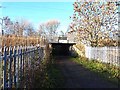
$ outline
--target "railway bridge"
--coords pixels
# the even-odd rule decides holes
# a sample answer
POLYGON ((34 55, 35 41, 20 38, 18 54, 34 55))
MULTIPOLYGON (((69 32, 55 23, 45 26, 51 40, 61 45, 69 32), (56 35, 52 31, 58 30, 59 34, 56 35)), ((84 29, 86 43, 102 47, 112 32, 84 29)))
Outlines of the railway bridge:
POLYGON ((72 42, 67 39, 67 37, 58 37, 58 41, 56 42, 50 42, 49 44, 51 45, 52 49, 52 55, 62 56, 60 55, 64 56, 69 55, 71 54, 72 46, 76 44, 75 42, 72 42))

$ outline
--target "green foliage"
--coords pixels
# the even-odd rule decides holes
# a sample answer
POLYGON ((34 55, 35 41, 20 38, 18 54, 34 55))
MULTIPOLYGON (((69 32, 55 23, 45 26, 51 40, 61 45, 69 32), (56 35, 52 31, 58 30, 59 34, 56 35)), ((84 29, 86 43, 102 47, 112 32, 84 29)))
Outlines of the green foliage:
POLYGON ((81 58, 78 57, 76 58, 72 58, 72 60, 78 63, 91 70, 92 71, 97 72, 95 73, 99 73, 97 74, 99 75, 106 79, 111 81, 112 82, 117 84, 118 82, 119 79, 120 81, 120 71, 119 73, 120 69, 120 68, 115 66, 111 66, 110 64, 106 64, 106 63, 99 62, 96 60, 88 60, 88 59, 84 57, 79 57, 81 58))

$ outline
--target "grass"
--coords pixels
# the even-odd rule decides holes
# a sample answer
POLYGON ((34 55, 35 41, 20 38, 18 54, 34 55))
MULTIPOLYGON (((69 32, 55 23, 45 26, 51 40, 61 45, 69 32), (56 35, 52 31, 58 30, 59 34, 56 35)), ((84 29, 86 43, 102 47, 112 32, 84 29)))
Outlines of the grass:
POLYGON ((48 65, 46 71, 46 75, 47 73, 46 78, 46 82, 47 86, 46 84, 47 88, 58 88, 63 86, 64 81, 61 73, 60 70, 59 70, 54 62, 54 61, 48 65))
POLYGON ((83 57, 74 57, 76 58, 72 58, 71 60, 76 62, 82 65, 86 68, 87 68, 92 71, 93 71, 99 75, 103 78, 110 81, 111 82, 115 84, 118 84, 118 82, 120 79, 120 71, 119 73, 120 69, 120 68, 116 67, 117 66, 112 66, 108 64, 102 63, 95 60, 88 60, 87 58, 83 57))
POLYGON ((49 59, 51 60, 44 60, 41 64, 40 66, 39 64, 40 67, 34 71, 34 76, 35 74, 34 79, 32 79, 33 86, 31 87, 36 88, 58 88, 63 86, 64 81, 62 75, 59 70, 60 69, 56 68, 56 65, 53 59, 49 59))

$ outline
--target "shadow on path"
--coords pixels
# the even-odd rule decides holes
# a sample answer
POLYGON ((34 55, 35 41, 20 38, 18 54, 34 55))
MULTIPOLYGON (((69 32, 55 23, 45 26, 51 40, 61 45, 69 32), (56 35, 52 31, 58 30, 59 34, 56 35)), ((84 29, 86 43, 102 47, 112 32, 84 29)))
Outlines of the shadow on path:
POLYGON ((111 83, 110 82, 105 80, 99 76, 95 73, 91 71, 90 71, 79 64, 76 63, 70 60, 70 57, 64 56, 59 56, 55 58, 56 65, 57 65, 61 72, 64 77, 65 81, 65 86, 62 88, 118 88, 118 85, 115 85, 111 83))

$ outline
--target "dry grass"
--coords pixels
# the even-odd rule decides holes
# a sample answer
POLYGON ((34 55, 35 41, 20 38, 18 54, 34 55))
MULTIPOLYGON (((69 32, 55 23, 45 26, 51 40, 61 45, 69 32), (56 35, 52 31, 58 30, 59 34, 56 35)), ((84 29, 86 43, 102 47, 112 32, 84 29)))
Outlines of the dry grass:
POLYGON ((8 35, 4 36, 0 36, 0 38, 1 42, 0 40, 2 47, 6 46, 10 47, 8 46, 23 46, 28 45, 26 46, 30 45, 34 45, 38 44, 43 43, 44 40, 42 38, 38 37, 31 37, 19 36, 11 35, 8 35))
POLYGON ((3 55, 5 45, 7 47, 13 46, 11 47, 18 46, 31 46, 29 45, 37 46, 39 43, 39 46, 42 46, 46 44, 48 42, 44 39, 36 36, 32 37, 28 36, 29 37, 22 36, 8 35, 3 35, 5 36, 0 36, 0 51, 3 55))

